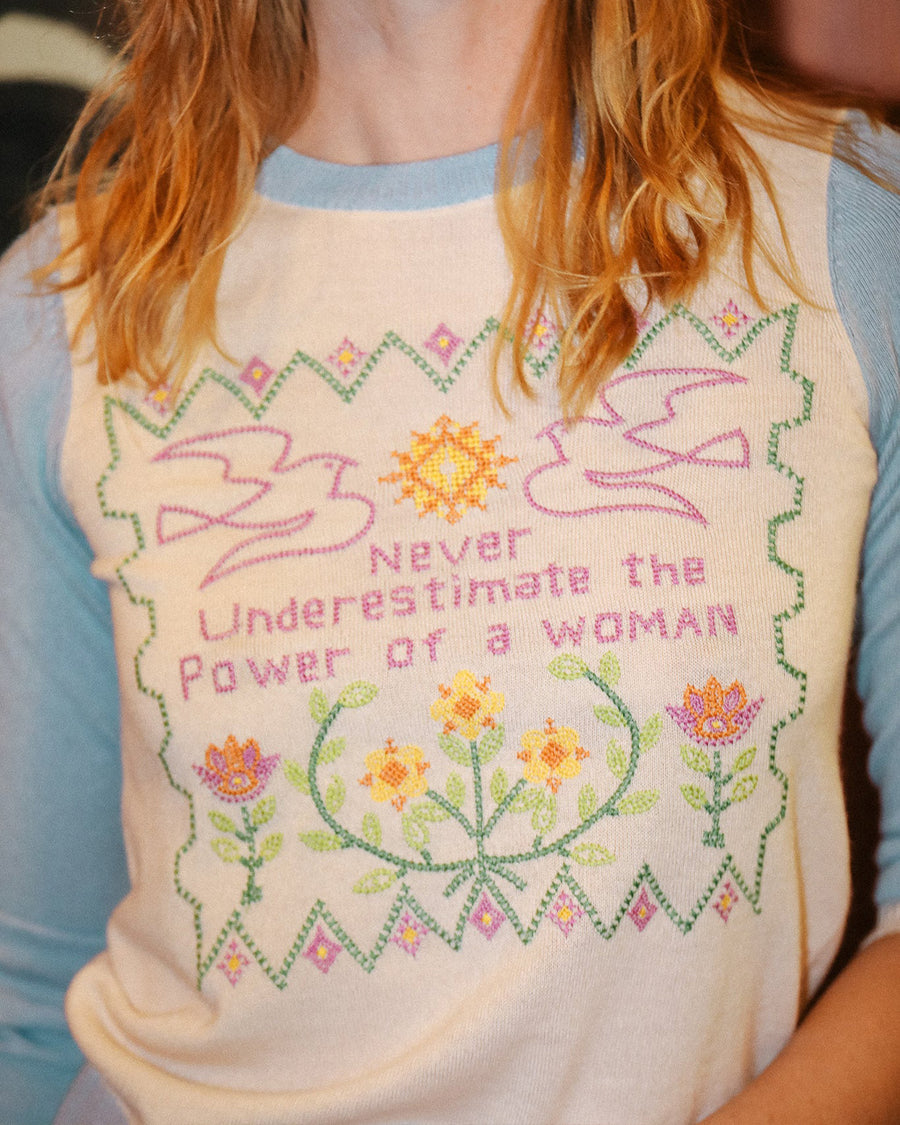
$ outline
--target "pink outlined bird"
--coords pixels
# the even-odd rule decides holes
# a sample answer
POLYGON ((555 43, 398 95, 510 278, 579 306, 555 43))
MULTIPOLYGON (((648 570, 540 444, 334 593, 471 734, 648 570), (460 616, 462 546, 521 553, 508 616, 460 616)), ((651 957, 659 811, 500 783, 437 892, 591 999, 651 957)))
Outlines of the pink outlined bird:
POLYGON ((218 463, 215 480, 204 473, 185 469, 178 488, 194 493, 190 502, 165 502, 158 507, 156 525, 157 542, 163 546, 214 529, 228 528, 240 533, 236 540, 213 564, 200 582, 201 589, 243 568, 287 557, 328 553, 343 550, 363 538, 373 526, 376 505, 368 497, 342 489, 342 477, 359 463, 343 454, 327 452, 313 453, 292 459, 293 438, 287 431, 269 426, 246 426, 185 438, 168 445, 153 458, 154 464, 182 459, 218 463))
POLYGON ((536 437, 549 441, 555 456, 529 473, 523 485, 528 504, 545 514, 558 517, 578 517, 618 511, 645 511, 669 514, 704 524, 708 522, 697 504, 684 493, 685 473, 676 471, 684 467, 747 469, 750 464, 750 444, 739 426, 707 437, 698 443, 674 431, 675 422, 681 420, 675 404, 681 405, 695 435, 699 425, 708 434, 709 423, 700 412, 708 397, 695 392, 748 383, 744 377, 723 369, 667 368, 629 372, 610 381, 598 396, 599 415, 581 418, 571 426, 561 419, 544 428, 536 437), (688 395, 696 396, 679 403, 680 397, 688 395))

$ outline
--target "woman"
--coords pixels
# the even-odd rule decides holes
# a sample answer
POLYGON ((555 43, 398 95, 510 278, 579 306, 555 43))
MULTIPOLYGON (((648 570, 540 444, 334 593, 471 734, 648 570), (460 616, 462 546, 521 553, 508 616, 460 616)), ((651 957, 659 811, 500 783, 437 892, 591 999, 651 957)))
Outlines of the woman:
MULTIPOLYGON (((897 1115, 900 880, 897 865, 896 645, 893 415, 899 395, 888 320, 898 203, 877 181, 890 157, 839 131, 847 163, 830 158, 835 118, 759 92, 728 55, 725 13, 714 4, 516 3, 453 0, 178 6, 154 0, 136 11, 130 68, 85 166, 75 208, 59 211, 62 283, 37 301, 21 299, 23 271, 53 257, 54 217, 6 264, 3 307, 12 354, 3 373, 11 474, 26 482, 4 501, 11 576, 9 810, 9 940, 19 1026, 53 1027, 59 992, 28 983, 62 952, 67 967, 95 950, 98 918, 123 881, 110 844, 121 741, 124 833, 131 889, 111 916, 104 950, 78 974, 67 995, 67 1021, 92 1066, 59 1120, 176 1122, 503 1121, 619 1123, 893 1121, 897 1115), (886 812, 878 934, 795 1030, 839 943, 848 898, 847 847, 836 755, 840 709, 863 545, 861 674, 886 812), (121 733, 110 698, 114 659, 120 681, 121 733)), ((49 1083, 33 1033, 10 1072, 49 1083)))

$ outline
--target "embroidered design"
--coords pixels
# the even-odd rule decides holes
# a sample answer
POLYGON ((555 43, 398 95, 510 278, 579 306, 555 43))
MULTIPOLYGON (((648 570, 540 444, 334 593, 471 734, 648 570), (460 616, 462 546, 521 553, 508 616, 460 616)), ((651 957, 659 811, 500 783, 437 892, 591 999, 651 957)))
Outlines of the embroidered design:
POLYGON ((162 449, 153 459, 153 464, 185 459, 211 463, 213 472, 229 489, 223 490, 220 508, 212 511, 198 505, 164 503, 159 506, 156 524, 157 543, 165 545, 222 527, 239 533, 236 541, 214 563, 200 582, 201 589, 241 569, 287 557, 327 553, 345 549, 367 535, 374 521, 375 506, 368 497, 342 489, 342 476, 358 466, 357 461, 337 453, 315 453, 292 459, 293 439, 287 431, 267 426, 247 426, 178 440, 162 449))
POLYGON ((559 331, 555 323, 541 311, 532 320, 527 329, 526 334, 529 341, 529 351, 533 354, 544 355, 551 351, 558 342, 559 331))
POLYGON ((275 370, 258 357, 254 356, 238 377, 239 382, 251 388, 258 398, 262 398, 276 374, 275 370))
POLYGON ((245 906, 262 900, 262 891, 255 879, 259 869, 278 855, 283 843, 283 833, 269 833, 258 847, 256 839, 259 829, 270 822, 276 813, 275 797, 264 798, 251 808, 246 803, 262 795, 280 755, 263 756, 257 742, 251 738, 240 746, 234 736, 229 735, 222 750, 211 743, 207 750, 204 765, 194 765, 194 769, 203 781, 222 801, 241 804, 242 826, 238 826, 232 818, 217 810, 209 811, 210 822, 219 831, 226 834, 211 841, 212 850, 226 864, 238 863, 248 870, 248 879, 240 902, 245 906))
POLYGON ((627 913, 637 928, 639 932, 643 932, 652 919, 658 908, 650 899, 646 886, 642 888, 640 894, 627 913))
POLYGON ((713 905, 713 907, 718 913, 724 922, 727 922, 736 904, 739 900, 739 895, 733 883, 729 880, 725 884, 719 897, 713 905))
POLYGON ((228 735, 222 750, 212 744, 207 748, 204 765, 195 765, 194 769, 206 785, 221 799, 230 802, 242 803, 253 799, 261 794, 279 759, 279 755, 263 756, 257 742, 251 738, 240 746, 233 735, 228 735))
POLYGON ((452 357, 464 340, 447 327, 442 321, 425 341, 423 346, 436 355, 445 367, 449 367, 452 357))
POLYGON ((506 920, 505 916, 492 901, 485 891, 481 896, 469 920, 473 926, 489 940, 493 939, 506 920))
POLYGON ((324 974, 328 973, 342 949, 340 944, 330 939, 323 927, 319 924, 312 941, 302 955, 324 974))
POLYGON ((328 358, 328 362, 337 369, 343 379, 348 380, 361 365, 369 353, 358 348, 349 338, 345 337, 341 343, 328 358))
POLYGON ((584 909, 566 892, 562 891, 555 899, 547 915, 550 919, 561 931, 566 939, 575 927, 578 921, 585 913, 584 909))
POLYGON ((697 745, 682 745, 681 750, 682 761, 692 770, 712 781, 712 794, 696 784, 682 784, 681 793, 691 807, 709 814, 712 824, 702 835, 703 844, 713 847, 725 847, 725 838, 721 828, 721 817, 731 806, 746 800, 752 795, 758 785, 758 776, 747 773, 755 760, 756 746, 748 747, 737 756, 730 770, 725 771, 721 749, 738 741, 745 735, 763 702, 762 698, 748 703, 744 686, 737 680, 724 689, 715 677, 710 677, 702 691, 689 684, 685 690, 683 707, 668 706, 666 710, 677 724, 697 745), (712 759, 702 747, 713 749, 712 759), (725 790, 733 781, 734 785, 727 796, 725 790))
POLYGON ((403 914, 397 927, 391 937, 391 941, 413 957, 417 954, 425 937, 428 933, 428 928, 408 911, 403 914))
POLYGON ((145 404, 154 410, 158 415, 165 417, 170 415, 175 398, 174 389, 168 384, 162 384, 150 390, 143 400, 145 404))
POLYGON ((574 729, 565 726, 556 728, 552 719, 547 719, 545 730, 528 730, 521 736, 523 750, 518 753, 518 758, 525 762, 524 774, 528 781, 537 784, 545 783, 552 792, 556 795, 563 780, 577 777, 582 770, 581 762, 590 756, 580 744, 580 737, 574 729))
POLYGON ((420 517, 433 512, 450 523, 458 522, 467 510, 474 507, 485 511, 487 493, 490 488, 506 488, 498 479, 499 469, 518 460, 498 453, 496 448, 500 438, 482 439, 477 421, 462 427, 443 414, 426 433, 414 432, 410 452, 393 452, 400 465, 399 470, 378 479, 384 483, 401 483, 401 494, 396 503, 408 498, 413 500, 420 517))
POLYGON ((398 747, 389 738, 384 748, 373 751, 366 756, 365 761, 367 772, 360 781, 361 785, 370 787, 373 800, 377 802, 389 802, 401 812, 408 798, 420 796, 428 789, 425 773, 430 767, 430 763, 423 760, 423 752, 419 747, 410 745, 398 747))
POLYGON ((229 943, 224 959, 217 964, 217 968, 222 971, 232 986, 236 986, 243 975, 245 970, 250 964, 250 960, 240 949, 238 941, 234 939, 229 943))
POLYGON ((467 739, 474 740, 486 729, 496 729, 496 717, 505 707, 505 696, 491 689, 489 676, 479 680, 469 671, 463 670, 456 673, 451 686, 439 685, 440 698, 431 705, 430 712, 432 718, 444 724, 443 731, 446 736, 459 730, 467 739))
POLYGON ((531 506, 548 515, 559 517, 587 516, 616 511, 647 511, 677 516, 705 524, 706 516, 683 491, 684 475, 671 472, 689 464, 694 469, 747 469, 750 465, 749 442, 739 426, 708 436, 702 442, 688 446, 668 428, 687 412, 702 420, 703 402, 711 390, 744 385, 747 379, 726 370, 685 368, 630 371, 609 381, 597 396, 598 415, 580 419, 575 427, 560 419, 539 432, 536 439, 548 441, 555 455, 528 474, 524 483, 525 496, 531 506))
POLYGON ((725 337, 730 339, 742 328, 751 322, 751 318, 738 307, 733 299, 729 299, 721 311, 712 317, 713 321, 722 329, 725 337))

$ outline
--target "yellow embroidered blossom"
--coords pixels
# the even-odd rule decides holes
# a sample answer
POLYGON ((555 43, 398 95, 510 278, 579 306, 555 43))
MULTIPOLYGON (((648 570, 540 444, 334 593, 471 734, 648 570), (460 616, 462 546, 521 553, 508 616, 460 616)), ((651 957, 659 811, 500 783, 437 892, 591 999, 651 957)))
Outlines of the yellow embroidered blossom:
POLYGON ((562 781, 576 777, 581 771, 581 762, 589 757, 589 753, 579 743, 579 736, 574 729, 567 727, 556 728, 552 719, 548 719, 544 730, 533 729, 525 732, 522 737, 523 750, 518 753, 517 758, 525 762, 524 775, 528 781, 535 784, 546 783, 553 793, 557 792, 562 781))
POLYGON ((423 752, 418 746, 408 745, 398 747, 388 738, 384 748, 370 752, 364 760, 368 772, 360 780, 360 784, 371 788, 372 799, 379 803, 389 801, 398 811, 402 810, 407 798, 419 796, 426 792, 427 786, 425 772, 431 764, 423 760, 423 752))
POLYGON ((439 688, 440 698, 432 704, 430 711, 432 718, 444 724, 444 734, 460 731, 468 740, 475 740, 483 729, 495 727, 495 715, 504 709, 505 695, 491 690, 489 676, 479 681, 470 671, 458 671, 450 687, 442 684, 439 688))

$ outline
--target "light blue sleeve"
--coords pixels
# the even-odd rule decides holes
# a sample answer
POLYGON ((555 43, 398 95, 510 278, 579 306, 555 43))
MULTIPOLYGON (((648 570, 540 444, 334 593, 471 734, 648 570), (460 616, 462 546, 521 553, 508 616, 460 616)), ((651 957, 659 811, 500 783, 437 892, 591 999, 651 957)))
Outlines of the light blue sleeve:
MULTIPOLYGON (((869 770, 881 793, 882 817, 876 901, 881 910, 900 904, 900 196, 880 187, 842 162, 834 160, 829 184, 829 239, 832 280, 838 306, 866 380, 870 405, 870 431, 878 456, 878 479, 873 495, 864 544, 858 619, 861 631, 858 664, 858 683, 864 706, 865 724, 873 740, 869 770)), ((875 168, 900 186, 900 137, 886 130, 871 140, 875 168)))
POLYGON ((65 989, 79 967, 102 948, 107 915, 127 889, 119 811, 121 782, 118 739, 118 697, 107 592, 88 572, 92 554, 60 491, 57 460, 67 417, 70 374, 61 303, 57 296, 29 296, 28 271, 55 254, 56 224, 47 219, 0 262, 0 699, 0 1121, 5 1125, 48 1125, 82 1060, 66 1029, 62 1008, 65 989))

